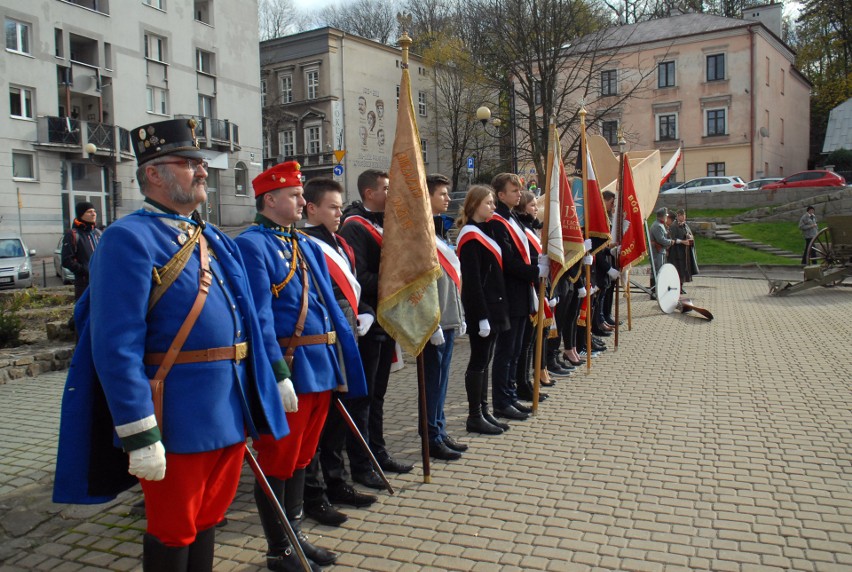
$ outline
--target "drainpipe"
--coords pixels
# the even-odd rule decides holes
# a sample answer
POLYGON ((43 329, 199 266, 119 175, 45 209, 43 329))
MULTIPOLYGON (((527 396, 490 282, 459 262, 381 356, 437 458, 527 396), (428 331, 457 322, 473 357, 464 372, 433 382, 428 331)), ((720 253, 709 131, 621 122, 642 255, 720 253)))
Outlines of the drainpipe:
POLYGON ((751 66, 750 81, 750 136, 749 147, 750 151, 749 155, 750 159, 750 179, 755 178, 755 170, 754 165, 755 158, 754 145, 756 129, 755 121, 756 123, 755 103, 756 99, 755 94, 756 55, 755 38, 755 31, 754 26, 749 26, 751 66))

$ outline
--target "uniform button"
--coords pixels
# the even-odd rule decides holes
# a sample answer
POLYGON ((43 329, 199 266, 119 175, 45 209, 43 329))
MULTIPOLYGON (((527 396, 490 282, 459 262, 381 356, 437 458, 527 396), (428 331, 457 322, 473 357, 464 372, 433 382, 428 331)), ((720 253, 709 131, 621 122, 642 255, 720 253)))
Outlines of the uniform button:
POLYGON ((224 283, 224 282, 221 278, 219 281, 220 285, 223 285, 224 283))
POLYGON ((232 304, 231 306, 232 310, 235 310, 236 308, 236 306, 232 304))
POLYGON ((242 330, 237 330, 236 335, 239 338, 240 337, 242 332, 240 331, 242 330))

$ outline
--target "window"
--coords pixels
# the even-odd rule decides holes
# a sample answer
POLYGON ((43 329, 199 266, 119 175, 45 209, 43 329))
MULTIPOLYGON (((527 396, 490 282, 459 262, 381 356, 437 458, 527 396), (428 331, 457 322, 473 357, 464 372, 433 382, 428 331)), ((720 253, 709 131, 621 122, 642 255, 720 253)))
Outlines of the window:
POLYGON ((9 90, 10 114, 12 117, 19 118, 34 119, 33 104, 33 95, 32 90, 20 87, 10 86, 9 90))
POLYGON ((163 89, 149 86, 147 89, 147 112, 164 115, 168 115, 168 91, 163 89))
POLYGON ((785 89, 785 85, 786 73, 785 71, 782 67, 780 70, 780 92, 783 96, 785 89))
POLYGON ((714 162, 712 163, 707 163, 707 176, 725 176, 725 162, 714 162))
POLYGON ((293 100, 293 88, 292 75, 283 75, 279 77, 279 101, 282 103, 291 103, 293 100))
POLYGON ((279 154, 283 156, 285 159, 294 157, 296 153, 295 142, 295 130, 288 130, 286 131, 282 131, 278 133, 279 149, 279 154))
POLYGON ((396 108, 398 111, 399 107, 400 89, 400 87, 398 84, 396 87, 396 108))
POLYGON ((602 126, 602 135, 607 141, 611 145, 618 145, 618 120, 611 120, 609 121, 603 121, 602 126))
POLYGON ((244 162, 238 161, 235 166, 235 194, 238 196, 247 196, 248 183, 247 168, 244 162))
POLYGON ((306 98, 310 100, 318 98, 319 92, 319 71, 316 69, 306 71, 305 75, 306 85, 306 98))
POLYGON ((671 61, 661 62, 658 66, 658 88, 673 87, 676 85, 675 80, 675 62, 671 61))
POLYGON ((607 70, 601 72, 601 96, 608 96, 617 95, 617 70, 607 70))
POLYGON ((64 51, 63 30, 59 28, 55 28, 54 32, 55 50, 55 56, 58 58, 63 58, 64 51))
POLYGON ((161 62, 166 62, 166 39, 160 36, 145 33, 144 38, 145 43, 144 50, 144 54, 145 58, 161 62))
POLYGON ((423 91, 418 91, 418 112, 419 116, 426 117, 427 115, 427 93, 423 91))
POLYGON ((420 139, 420 140, 422 155, 423 160, 424 164, 428 164, 428 141, 425 139, 420 139))
POLYGON ((707 62, 706 77, 707 81, 717 81, 725 79, 725 54, 715 54, 707 56, 707 62))
POLYGON ((7 18, 5 21, 6 45, 6 49, 9 51, 22 54, 30 54, 30 25, 25 23, 7 18))
POLYGON ((319 154, 322 149, 322 144, 321 125, 312 125, 306 127, 304 131, 305 143, 305 152, 308 154, 319 154))
POLYGON ((780 118, 780 142, 783 146, 784 142, 784 118, 780 118))
POLYGON ((765 60, 766 64, 766 70, 765 85, 768 86, 770 85, 770 58, 766 56, 765 60))
POLYGON ((264 106, 265 108, 267 99, 266 100, 267 92, 267 83, 265 79, 262 79, 260 89, 261 87, 261 102, 263 108, 264 106))
POLYGON ((194 0, 194 12, 195 20, 204 24, 213 25, 212 19, 211 0, 194 0))
POLYGON ((214 64, 214 54, 205 50, 197 49, 196 52, 196 71, 212 75, 215 73, 214 64))
POLYGON ((164 0, 144 0, 144 3, 149 6, 162 10, 164 10, 164 0))
POLYGON ((16 151, 12 151, 12 165, 13 177, 14 179, 35 180, 35 168, 34 155, 30 153, 16 151))
POLYGON ((534 96, 533 100, 535 105, 542 105, 542 82, 536 79, 533 84, 534 92, 534 96))
POLYGON ((658 115, 658 127, 657 140, 660 141, 675 140, 678 138, 677 131, 677 114, 665 114, 663 115, 658 115))
POLYGON ((726 109, 711 109, 706 111, 706 136, 727 135, 726 117, 726 109))
POLYGON ((199 95, 199 115, 203 117, 216 118, 215 112, 214 105, 215 100, 213 96, 199 95))

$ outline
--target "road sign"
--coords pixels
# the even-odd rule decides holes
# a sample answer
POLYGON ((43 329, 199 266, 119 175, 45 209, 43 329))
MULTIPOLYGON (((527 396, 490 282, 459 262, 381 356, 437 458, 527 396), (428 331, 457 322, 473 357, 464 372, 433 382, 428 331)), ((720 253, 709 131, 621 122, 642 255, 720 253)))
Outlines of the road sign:
POLYGON ((475 161, 474 157, 468 157, 467 160, 467 168, 470 170, 474 170, 475 166, 475 161))
POLYGON ((334 153, 335 159, 337 163, 341 163, 342 160, 346 153, 346 151, 344 150, 336 150, 332 153, 334 153))
POLYGON ((343 166, 338 164, 338 165, 334 166, 333 171, 334 175, 337 176, 342 176, 344 171, 344 167, 343 166))

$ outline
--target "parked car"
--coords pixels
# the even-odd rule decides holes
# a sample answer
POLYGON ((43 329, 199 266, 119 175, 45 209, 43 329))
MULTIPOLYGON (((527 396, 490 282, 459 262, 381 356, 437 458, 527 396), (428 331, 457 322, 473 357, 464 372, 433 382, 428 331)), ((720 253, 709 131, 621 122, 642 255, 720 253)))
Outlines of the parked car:
POLYGON ((759 178, 748 182, 746 186, 746 190, 757 190, 763 188, 765 185, 782 180, 781 178, 759 178))
POLYGON ((16 234, 0 234, 0 287, 14 287, 25 288, 33 285, 31 257, 36 254, 35 249, 27 250, 20 236, 16 234))
POLYGON ((63 238, 59 239, 57 246, 53 253, 53 262, 56 276, 62 279, 63 284, 71 284, 74 282, 75 278, 74 274, 68 269, 62 266, 61 259, 62 261, 62 252, 63 238))
POLYGON ((845 178, 831 171, 823 170, 812 170, 797 173, 783 179, 774 183, 767 184, 762 187, 763 190, 772 190, 784 188, 811 187, 844 187, 846 184, 845 178))
POLYGON ((704 177, 691 180, 678 186, 661 192, 660 194, 704 193, 707 192, 738 191, 744 190, 746 185, 740 177, 730 176, 717 176, 715 177, 704 177))

